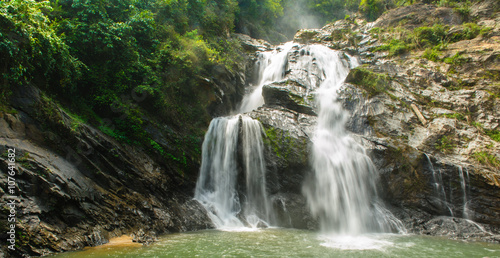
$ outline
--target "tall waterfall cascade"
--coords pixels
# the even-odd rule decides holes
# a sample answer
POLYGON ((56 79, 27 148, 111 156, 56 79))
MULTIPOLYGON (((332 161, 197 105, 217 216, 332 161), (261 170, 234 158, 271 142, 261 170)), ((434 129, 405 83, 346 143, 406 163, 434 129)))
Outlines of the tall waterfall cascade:
POLYGON ((225 228, 249 226, 257 227, 259 223, 272 224, 274 217, 271 204, 266 191, 266 172, 263 154, 262 128, 259 122, 247 117, 243 113, 252 111, 264 104, 262 90, 264 85, 283 80, 290 65, 299 71, 308 71, 300 78, 308 88, 308 94, 314 95, 318 114, 310 160, 313 173, 311 180, 304 184, 303 191, 312 214, 318 218, 322 232, 356 235, 361 233, 387 231, 390 227, 403 228, 401 223, 378 201, 376 186, 377 175, 375 167, 362 146, 355 141, 345 128, 348 116, 337 99, 337 95, 350 69, 358 65, 355 58, 321 45, 310 45, 302 46, 289 42, 270 51, 260 53, 256 67, 258 77, 250 92, 243 98, 239 111, 240 115, 216 118, 211 122, 203 144, 202 165, 194 197, 205 206, 217 228, 225 228), (300 50, 305 53, 293 61, 289 60, 289 53, 300 50), (238 170, 243 170, 244 177, 243 182, 238 170))
POLYGON ((308 50, 317 69, 321 71, 320 86, 315 92, 318 112, 317 126, 313 139, 313 146, 311 156, 311 163, 313 171, 313 179, 304 186, 304 192, 307 198, 312 213, 319 218, 321 232, 328 233, 356 235, 371 232, 381 232, 389 230, 391 225, 400 227, 401 223, 392 223, 391 213, 377 200, 377 191, 376 187, 377 173, 376 169, 370 158, 366 154, 364 148, 354 140, 345 128, 348 116, 341 103, 337 101, 337 95, 351 67, 357 65, 357 62, 345 62, 342 58, 343 54, 321 45, 311 45, 308 50))
POLYGON ((206 134, 202 149, 202 163, 199 177, 195 191, 195 198, 204 205, 217 228, 241 228, 247 226, 255 228, 261 223, 267 224, 273 221, 270 202, 266 191, 265 170, 265 165, 263 153, 262 128, 259 122, 248 117, 238 115, 231 117, 222 117, 213 119, 206 134), (246 196, 238 196, 238 161, 241 157, 244 169, 246 196))
POLYGON ((460 217, 468 220, 471 219, 471 212, 469 209, 470 199, 469 201, 470 191, 470 178, 468 169, 466 167, 458 166, 457 167, 458 176, 461 190, 457 197, 457 193, 453 191, 452 182, 450 178, 444 179, 441 169, 434 167, 430 157, 426 153, 425 155, 428 166, 428 168, 432 174, 432 182, 434 193, 433 199, 431 199, 440 210, 441 215, 456 217, 460 217))
MULTIPOLYGON (((274 221, 274 213, 266 189, 266 171, 263 151, 264 147, 262 138, 263 130, 259 122, 243 115, 237 115, 230 117, 221 117, 213 119, 206 134, 202 149, 202 163, 199 177, 195 191, 195 198, 204 205, 216 227, 221 229, 238 228, 249 226, 253 228, 264 225, 271 225, 274 221), (239 169, 243 169, 245 185, 238 185, 238 175, 239 169), (240 197, 239 192, 246 193, 240 197), (242 187, 245 191, 238 191, 242 187), (241 149, 237 148, 240 142, 241 149), (239 159, 242 164, 238 164, 239 159)), ((239 114, 249 112, 263 105, 262 86, 269 82, 280 80, 284 77, 288 51, 292 48, 293 43, 289 42, 275 50, 261 53, 257 62, 256 68, 258 76, 257 83, 243 99, 240 107, 239 114)))

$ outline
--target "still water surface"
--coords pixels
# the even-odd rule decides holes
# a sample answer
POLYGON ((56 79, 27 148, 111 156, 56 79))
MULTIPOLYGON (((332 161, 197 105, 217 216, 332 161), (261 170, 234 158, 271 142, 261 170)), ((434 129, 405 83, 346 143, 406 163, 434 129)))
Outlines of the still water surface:
POLYGON ((321 236, 314 232, 301 230, 272 228, 252 231, 229 231, 207 230, 195 232, 171 234, 160 237, 159 241, 147 247, 138 245, 106 245, 75 252, 71 252, 53 256, 58 258, 103 257, 500 257, 500 245, 487 243, 469 243, 433 237, 389 234, 377 234, 360 237, 329 237, 321 236))

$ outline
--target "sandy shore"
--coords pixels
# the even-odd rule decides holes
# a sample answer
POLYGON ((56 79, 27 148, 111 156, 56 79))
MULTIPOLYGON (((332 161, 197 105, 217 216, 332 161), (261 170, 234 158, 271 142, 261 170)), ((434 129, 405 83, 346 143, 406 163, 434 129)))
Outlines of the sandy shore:
POLYGON ((139 247, 143 245, 140 243, 134 242, 132 241, 132 237, 128 235, 123 235, 119 237, 111 238, 109 241, 109 243, 102 245, 94 247, 88 247, 88 249, 93 248, 105 248, 113 246, 113 247, 122 246, 135 246, 139 247))

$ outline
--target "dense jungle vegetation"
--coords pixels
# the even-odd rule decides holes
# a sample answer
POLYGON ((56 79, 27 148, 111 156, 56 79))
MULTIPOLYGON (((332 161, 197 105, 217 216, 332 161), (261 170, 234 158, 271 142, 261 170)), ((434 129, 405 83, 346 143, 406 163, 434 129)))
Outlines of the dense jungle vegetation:
MULTIPOLYGON (((13 88, 25 84, 32 84, 44 91, 44 97, 67 109, 77 121, 93 124, 104 132, 123 142, 144 146, 149 150, 183 163, 182 153, 173 155, 162 149, 144 129, 146 118, 193 135, 201 135, 199 128, 205 127, 211 119, 206 110, 206 96, 199 90, 206 78, 210 78, 213 67, 221 66, 231 71, 237 70, 242 57, 240 43, 230 35, 236 31, 275 42, 289 40, 296 30, 304 25, 320 27, 327 22, 358 13, 373 21, 386 10, 398 6, 413 4, 413 0, 175 0, 56 0, 46 1, 24 0, 11 0, 0 2, 0 109, 9 112, 6 103, 13 88)), ((470 2, 448 0, 432 1, 437 4, 451 6, 462 12, 466 12, 470 2)))

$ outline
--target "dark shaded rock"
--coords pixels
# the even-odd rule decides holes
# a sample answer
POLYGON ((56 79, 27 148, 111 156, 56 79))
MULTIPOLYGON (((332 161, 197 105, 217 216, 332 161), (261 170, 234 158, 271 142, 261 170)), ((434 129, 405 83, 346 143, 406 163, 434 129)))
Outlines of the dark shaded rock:
POLYGON ((277 216, 278 222, 278 226, 285 227, 301 229, 313 230, 317 230, 319 226, 317 219, 312 216, 308 207, 306 198, 302 195, 297 193, 280 193, 272 196, 273 202, 273 206, 277 216))
POLYGON ((262 107, 248 114, 251 117, 260 121, 265 131, 266 135, 264 139, 265 148, 264 153, 266 161, 267 175, 267 189, 273 201, 273 205, 277 218, 277 222, 279 226, 305 229, 317 229, 318 223, 314 217, 310 214, 305 198, 302 194, 302 187, 306 177, 310 170, 309 163, 309 151, 311 144, 312 129, 316 121, 316 117, 275 106, 274 108, 262 107))
POLYGON ((288 81, 281 83, 274 83, 263 86, 263 95, 266 106, 271 106, 275 105, 284 107, 297 112, 309 115, 316 115, 314 109, 306 104, 307 93, 307 89, 303 86, 293 81, 288 81))
POLYGON ((300 193, 305 176, 309 169, 309 156, 308 152, 311 144, 309 137, 312 127, 309 126, 315 123, 315 117, 297 113, 286 109, 261 108, 248 114, 251 117, 260 121, 263 126, 267 136, 264 140, 265 148, 266 165, 269 179, 267 181, 270 194, 281 192, 287 192, 300 193))
POLYGON ((237 109, 237 106, 241 101, 245 92, 244 86, 245 84, 245 67, 243 64, 239 72, 233 72, 221 65, 213 66, 211 73, 211 78, 205 78, 206 88, 211 89, 209 99, 210 103, 208 107, 208 110, 211 116, 214 117, 226 115, 237 109))
POLYGON ((427 213, 416 210, 408 209, 404 211, 401 210, 397 211, 393 211, 396 215, 400 217, 402 221, 410 231, 410 233, 437 236, 445 236, 449 238, 459 240, 480 241, 484 241, 498 243, 500 242, 500 236, 497 228, 484 224, 478 223, 468 219, 445 216, 439 216, 435 217, 427 213))
POLYGON ((31 113, 32 114, 36 112, 36 105, 40 100, 40 90, 32 85, 21 85, 13 91, 13 95, 10 97, 10 101, 14 107, 27 113, 31 113))

